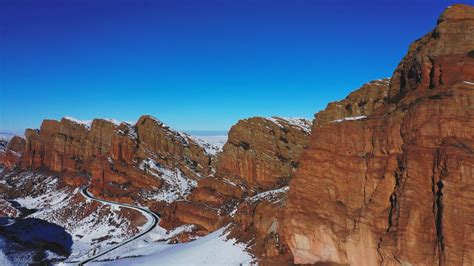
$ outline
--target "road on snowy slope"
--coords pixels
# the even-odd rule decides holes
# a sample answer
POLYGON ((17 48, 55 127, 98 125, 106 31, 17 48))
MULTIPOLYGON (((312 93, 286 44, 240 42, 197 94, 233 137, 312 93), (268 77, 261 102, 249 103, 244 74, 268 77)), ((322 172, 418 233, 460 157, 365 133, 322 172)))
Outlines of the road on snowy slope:
POLYGON ((135 236, 106 250, 99 253, 83 261, 79 262, 79 265, 84 265, 87 263, 91 262, 104 255, 122 246, 123 246, 132 241, 139 238, 144 235, 150 232, 154 228, 156 227, 159 221, 160 217, 156 214, 144 208, 139 207, 127 204, 119 203, 96 198, 91 195, 88 191, 88 186, 84 187, 80 193, 86 198, 103 203, 109 205, 115 205, 139 211, 147 218, 152 220, 148 228, 143 231, 135 236))

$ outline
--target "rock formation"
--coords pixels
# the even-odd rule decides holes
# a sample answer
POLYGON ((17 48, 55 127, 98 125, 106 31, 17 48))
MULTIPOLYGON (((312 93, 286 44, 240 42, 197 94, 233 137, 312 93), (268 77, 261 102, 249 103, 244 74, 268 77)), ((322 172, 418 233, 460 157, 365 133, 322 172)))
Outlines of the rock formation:
MULTIPOLYGON (((313 124, 303 119, 267 118, 255 117, 239 121, 230 131, 228 140, 221 152, 217 154, 188 135, 175 131, 151 116, 142 116, 135 125, 102 119, 83 122, 70 118, 43 121, 40 130, 28 129, 25 133, 26 141, 16 137, 0 151, 0 163, 10 169, 19 165, 21 169, 54 171, 61 178, 58 187, 65 186, 76 193, 72 203, 87 204, 74 188, 89 185, 94 195, 123 202, 138 202, 161 214, 161 226, 171 229, 184 224, 194 224, 193 236, 206 234, 230 223, 231 236, 249 244, 259 262, 266 264, 400 265, 474 265, 474 128, 474 6, 454 5, 442 14, 434 30, 413 43, 391 77, 367 83, 341 101, 330 103, 326 109, 316 114, 313 124)), ((34 185, 32 180, 18 185, 15 176, 9 176, 9 183, 15 184, 15 190, 6 183, 0 183, 0 193, 8 191, 11 198, 21 191, 29 191, 34 185)), ((128 214, 135 225, 143 222, 139 214, 128 214)), ((8 215, 16 215, 7 202, 0 202, 8 215)), ((184 232, 175 241, 193 239, 184 232)), ((74 212, 74 205, 61 214, 61 218, 74 212)), ((97 207, 87 203, 88 216, 97 207)))
POLYGON ((39 131, 28 129, 25 134, 26 138, 26 146, 21 163, 22 169, 35 168, 51 170, 57 172, 65 172, 65 178, 68 184, 86 184, 88 177, 92 177, 91 190, 95 194, 128 202, 140 200, 142 190, 149 191, 157 191, 162 190, 165 176, 164 171, 179 172, 179 175, 191 180, 197 180, 206 175, 211 171, 212 156, 194 140, 185 134, 172 130, 161 122, 150 116, 142 116, 134 126, 126 123, 118 123, 112 120, 95 119, 90 124, 70 118, 64 118, 60 121, 50 120, 44 120, 39 131), (152 166, 147 162, 153 162, 152 166))
POLYGON ((281 224, 285 206, 289 180, 298 167, 300 154, 307 146, 311 123, 304 119, 267 118, 255 117, 239 121, 230 131, 228 140, 217 157, 215 174, 200 181, 198 186, 188 198, 188 202, 176 202, 165 216, 163 225, 173 226, 190 223, 200 226, 204 232, 210 232, 228 223, 233 222, 233 236, 245 242, 255 240, 254 251, 261 261, 267 260, 271 262, 288 262, 290 256, 284 240, 280 238, 282 228, 281 224))
POLYGON ((6 168, 11 169, 15 167, 19 164, 25 146, 26 140, 18 136, 14 136, 11 140, 7 141, 3 141, 3 142, 0 147, 0 164, 1 164, 6 167, 6 168))
POLYGON ((354 118, 366 116, 371 114, 378 108, 384 104, 388 96, 388 91, 390 83, 390 78, 375 80, 365 84, 362 87, 351 93, 343 100, 329 103, 325 110, 317 113, 315 121, 316 125, 320 125, 346 118, 354 118))
MULTIPOLYGON (((291 182, 285 224, 285 236, 296 263, 327 263, 361 265, 389 265, 400 264, 423 265, 474 265, 474 241, 472 237, 474 230, 474 198, 474 151, 474 7, 456 5, 447 9, 441 16, 436 27, 433 31, 411 45, 409 50, 393 74, 386 101, 376 101, 375 107, 358 120, 342 119, 330 104, 328 110, 315 116, 325 120, 314 123, 308 149, 302 153, 298 172, 291 182), (332 123, 326 122, 341 119, 332 123)), ((360 114, 342 112, 342 116, 360 114)))

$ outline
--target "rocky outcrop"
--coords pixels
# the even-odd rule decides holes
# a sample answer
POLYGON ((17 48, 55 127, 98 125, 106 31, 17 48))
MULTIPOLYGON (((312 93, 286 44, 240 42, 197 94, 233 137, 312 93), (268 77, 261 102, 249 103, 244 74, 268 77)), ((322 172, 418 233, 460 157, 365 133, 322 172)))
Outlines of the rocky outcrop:
POLYGON ((2 165, 8 169, 11 169, 15 167, 19 164, 26 142, 24 138, 18 136, 14 136, 13 138, 8 141, 4 141, 0 146, 0 165, 2 165))
POLYGON ((168 212, 165 216, 162 224, 172 227, 181 224, 196 224, 206 232, 210 232, 229 223, 233 223, 233 236, 244 242, 252 242, 255 254, 263 261, 281 263, 290 261, 291 255, 284 240, 280 238, 288 183, 298 167, 300 154, 306 148, 310 132, 311 122, 304 119, 267 118, 255 117, 239 121, 230 131, 228 140, 223 149, 218 155, 216 163, 216 174, 200 180, 197 188, 193 190, 188 198, 188 202, 179 202, 173 205, 173 209, 167 208, 168 212))
POLYGON ((223 151, 218 158, 218 162, 216 172, 216 176, 226 179, 243 186, 250 195, 286 185, 294 171, 297 169, 300 155, 302 151, 307 145, 307 138, 310 132, 311 123, 304 119, 286 119, 277 117, 269 118, 254 117, 249 119, 241 120, 234 126, 230 129, 228 140, 223 149, 223 151))
POLYGON ((390 78, 384 78, 386 79, 375 80, 365 84, 355 91, 351 93, 343 100, 329 103, 326 109, 316 114, 315 124, 317 126, 326 124, 330 122, 336 122, 342 119, 349 119, 371 115, 376 110, 383 105, 384 105, 388 98, 388 93, 390 82, 390 78))
POLYGON ((436 27, 433 31, 411 45, 408 53, 394 72, 388 92, 387 101, 366 117, 356 120, 342 120, 331 123, 320 123, 314 127, 307 150, 302 153, 298 172, 291 182, 285 224, 284 236, 294 257, 294 263, 326 263, 360 265, 389 265, 400 264, 423 265, 469 265, 474 263, 474 240, 469 237, 474 230, 474 226, 471 222, 474 218, 473 181, 474 165, 474 56, 474 7, 456 5, 447 9, 440 18, 436 27))
POLYGON ((144 192, 153 191, 157 193, 168 187, 163 187, 165 179, 173 173, 177 176, 184 179, 197 180, 210 173, 213 156, 186 134, 172 130, 161 122, 150 116, 142 116, 134 126, 127 123, 119 123, 113 120, 97 119, 90 122, 81 121, 71 118, 64 118, 60 121, 50 120, 44 120, 39 131, 28 129, 25 134, 27 140, 24 155, 21 161, 21 168, 40 168, 64 173, 66 184, 84 184, 91 177, 91 190, 94 194, 127 202, 146 199, 144 192), (153 169, 149 169, 146 161, 153 161, 153 169))
POLYGON ((289 249, 285 238, 283 238, 283 225, 285 210, 287 203, 287 194, 289 187, 286 186, 281 188, 260 193, 247 199, 238 206, 231 214, 233 222, 233 228, 231 237, 236 238, 243 242, 249 243, 253 254, 257 256, 260 264, 267 265, 284 265, 291 264, 292 260, 292 255, 289 249))
POLYGON ((136 155, 142 158, 151 158, 163 165, 173 168, 179 168, 187 176, 196 179, 208 175, 211 171, 210 165, 212 159, 206 152, 204 148, 186 134, 171 129, 166 125, 160 121, 150 116, 142 116, 136 124, 136 131, 139 138, 139 147, 136 155))
POLYGON ((18 217, 21 213, 18 209, 14 207, 11 203, 5 200, 0 198, 0 218, 5 217, 14 218, 18 217))
POLYGON ((304 119, 288 119, 276 117, 270 118, 255 117, 240 121, 230 129, 228 140, 217 158, 216 167, 216 173, 208 178, 201 180, 198 187, 190 196, 190 200, 201 203, 219 209, 225 209, 224 213, 231 211, 236 203, 241 201, 244 197, 253 195, 260 192, 286 186, 292 175, 297 169, 301 152, 306 148, 310 131, 311 123, 304 119))

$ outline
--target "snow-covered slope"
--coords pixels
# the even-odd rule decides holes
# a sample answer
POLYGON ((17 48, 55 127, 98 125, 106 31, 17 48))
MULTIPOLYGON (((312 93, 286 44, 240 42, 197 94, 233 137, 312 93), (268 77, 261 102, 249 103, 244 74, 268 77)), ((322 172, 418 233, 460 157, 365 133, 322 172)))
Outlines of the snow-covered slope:
POLYGON ((191 242, 179 244, 167 244, 166 242, 146 243, 144 241, 138 242, 130 247, 124 247, 113 252, 105 256, 103 260, 115 260, 110 262, 99 262, 95 264, 108 265, 202 265, 206 264, 211 265, 242 265, 249 264, 254 260, 250 254, 246 252, 243 244, 237 243, 235 239, 227 239, 227 226, 210 234, 191 242))
POLYGON ((33 173, 29 172, 17 173, 12 172, 4 175, 2 181, 7 188, 12 191, 17 191, 23 188, 35 185, 30 189, 28 196, 21 196, 14 199, 18 204, 29 209, 35 209, 36 211, 27 217, 43 220, 57 225, 64 228, 71 236, 73 241, 71 248, 71 254, 67 260, 72 262, 89 257, 89 253, 93 254, 110 247, 129 238, 139 232, 146 221, 138 222, 142 220, 140 213, 136 211, 102 204, 90 200, 86 200, 80 193, 80 188, 72 189, 67 187, 61 186, 58 176, 49 176, 39 173, 33 173))

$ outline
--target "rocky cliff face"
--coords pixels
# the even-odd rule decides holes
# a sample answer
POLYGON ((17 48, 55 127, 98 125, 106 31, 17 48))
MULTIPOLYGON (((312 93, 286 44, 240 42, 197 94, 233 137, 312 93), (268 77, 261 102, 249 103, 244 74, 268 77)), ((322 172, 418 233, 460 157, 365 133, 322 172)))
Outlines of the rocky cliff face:
POLYGON ((229 132, 229 138, 222 151, 217 157, 215 174, 201 180, 197 188, 192 191, 187 202, 177 202, 168 209, 169 213, 165 216, 162 224, 171 227, 181 224, 193 223, 198 225, 206 232, 212 231, 228 223, 233 222, 233 236, 245 242, 250 241, 255 241, 254 250, 258 257, 270 261, 288 261, 288 253, 285 249, 284 239, 280 241, 281 223, 284 212, 286 194, 288 190, 288 182, 298 167, 300 154, 307 146, 311 123, 304 119, 266 118, 257 117, 239 121, 229 132))
POLYGON ((456 5, 444 11, 433 31, 411 45, 407 54, 394 72, 390 85, 386 102, 375 104, 375 109, 356 120, 346 120, 336 116, 328 118, 326 113, 315 115, 325 121, 315 122, 308 149, 302 153, 298 172, 291 182, 285 224, 285 236, 296 263, 329 263, 359 265, 398 264, 427 265, 469 265, 474 263, 474 242, 472 238, 474 213, 473 205, 474 135, 474 7, 456 5), (336 117, 341 120, 330 123, 326 122, 336 117))
POLYGON ((19 164, 25 146, 26 140, 18 136, 14 136, 11 140, 7 141, 3 141, 0 145, 0 163, 8 169, 11 169, 15 167, 19 164))
MULTIPOLYGON (((70 225, 68 218, 78 203, 86 210, 84 218, 91 216, 97 207, 85 202, 74 188, 90 184, 93 195, 124 202, 138 202, 162 214, 161 226, 171 229, 184 224, 194 224, 193 236, 206 234, 230 223, 231 236, 250 244, 251 249, 262 264, 288 264, 399 265, 474 265, 474 197, 474 31, 474 7, 456 5, 447 9, 441 16, 434 30, 412 44, 391 78, 369 82, 341 101, 330 103, 326 109, 316 114, 313 124, 303 119, 267 118, 255 117, 239 121, 231 130, 223 151, 217 154, 188 135, 175 131, 151 116, 142 116, 135 125, 100 119, 87 123, 68 118, 59 121, 45 120, 39 130, 26 130, 26 140, 14 139, 0 153, 0 163, 10 168, 19 164, 23 169, 58 171, 60 178, 46 178, 41 182, 46 188, 54 180, 58 190, 75 191, 65 212, 58 213, 62 223, 70 225)), ((9 192, 11 199, 33 188, 35 180, 24 174, 22 178, 7 176, 8 183, 0 183, 0 192, 9 192)), ((136 223, 143 222, 136 213, 126 219, 134 222, 122 228, 124 232, 136 229, 136 223)), ((9 215, 15 215, 7 202, 0 202, 9 215)), ((33 190, 38 199, 44 188, 33 190)), ((179 239, 191 240, 186 231, 179 239)))
POLYGON ((326 109, 316 114, 315 125, 323 125, 332 122, 341 122, 338 120, 347 120, 360 118, 371 114, 380 107, 388 100, 388 92, 391 79, 387 78, 386 79, 374 80, 363 85, 362 87, 351 93, 343 100, 329 103, 326 109))
POLYGON ((235 182, 244 187, 250 195, 282 186, 287 184, 293 173, 297 169, 300 155, 302 151, 307 145, 307 137, 310 133, 311 123, 304 119, 287 119, 276 117, 268 119, 257 117, 240 121, 230 129, 228 141, 224 147, 218 161, 216 176, 235 182))
POLYGON ((189 187, 196 183, 198 179, 209 174, 213 157, 195 141, 185 134, 172 130, 161 122, 150 116, 142 116, 135 125, 120 123, 110 120, 96 119, 91 122, 84 122, 69 118, 64 118, 60 121, 46 120, 42 123, 40 130, 27 130, 25 134, 26 138, 26 146, 21 163, 22 169, 35 168, 51 170, 57 172, 65 172, 65 179, 69 184, 78 185, 86 185, 87 179, 91 178, 91 191, 96 194, 129 202, 143 199, 172 200, 183 196, 191 191, 180 191, 172 195, 172 199, 167 199, 164 191, 177 184, 169 179, 178 178, 182 186, 189 187))

